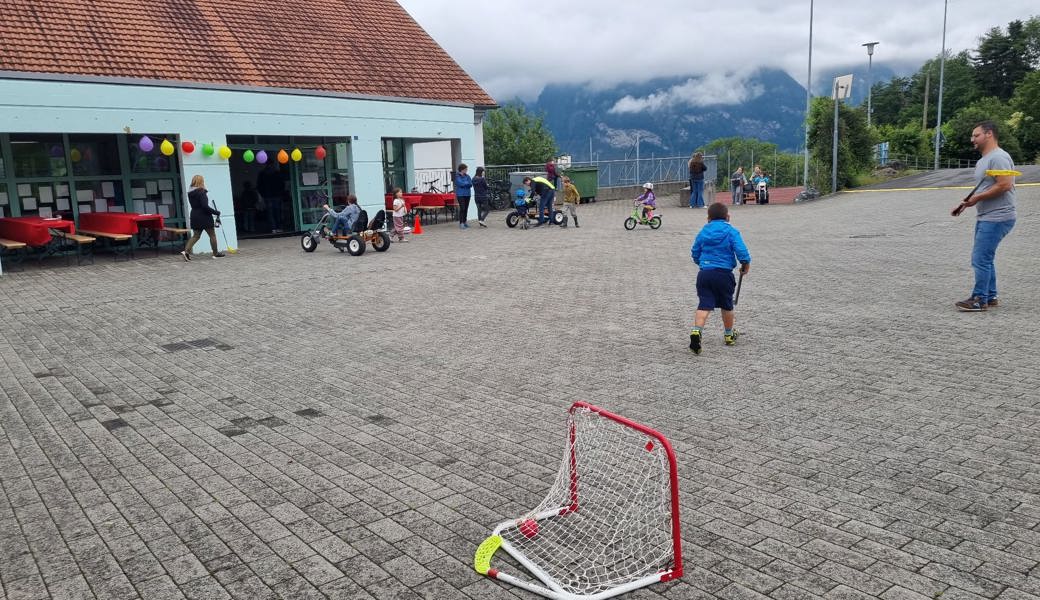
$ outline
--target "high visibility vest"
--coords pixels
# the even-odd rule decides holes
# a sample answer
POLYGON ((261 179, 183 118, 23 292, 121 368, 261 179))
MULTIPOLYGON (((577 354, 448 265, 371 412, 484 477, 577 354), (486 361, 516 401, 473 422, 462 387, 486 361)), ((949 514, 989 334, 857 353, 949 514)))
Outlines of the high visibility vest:
POLYGON ((537 176, 532 179, 532 182, 538 182, 548 186, 551 189, 556 190, 555 186, 550 181, 543 177, 537 176))

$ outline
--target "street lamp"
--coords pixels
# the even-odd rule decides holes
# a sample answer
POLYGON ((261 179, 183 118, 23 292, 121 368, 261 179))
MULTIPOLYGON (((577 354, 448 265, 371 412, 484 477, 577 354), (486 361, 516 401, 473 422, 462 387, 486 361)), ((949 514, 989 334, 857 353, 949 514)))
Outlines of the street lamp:
POLYGON ((939 161, 940 147, 942 139, 941 128, 942 108, 944 77, 945 51, 945 43, 947 18, 948 0, 944 0, 944 17, 943 22, 942 45, 940 64, 940 75, 936 127, 935 136, 934 167, 935 171, 939 169, 939 161))
POLYGON ((863 46, 867 48, 868 58, 868 101, 867 120, 868 128, 871 124, 872 106, 872 56, 874 52, 874 47, 880 43, 875 41, 862 44, 863 46))
POLYGON ((804 124, 805 130, 804 164, 803 181, 807 193, 809 189, 809 120, 811 108, 812 90, 811 91, 812 79, 811 74, 812 52, 813 12, 814 4, 813 0, 810 0, 809 42, 807 81, 806 91, 807 95, 806 111, 804 124))
POLYGON ((840 100, 849 98, 852 86, 853 75, 849 74, 844 76, 836 77, 833 82, 834 115, 832 147, 832 193, 836 193, 837 189, 838 140, 839 110, 840 100))

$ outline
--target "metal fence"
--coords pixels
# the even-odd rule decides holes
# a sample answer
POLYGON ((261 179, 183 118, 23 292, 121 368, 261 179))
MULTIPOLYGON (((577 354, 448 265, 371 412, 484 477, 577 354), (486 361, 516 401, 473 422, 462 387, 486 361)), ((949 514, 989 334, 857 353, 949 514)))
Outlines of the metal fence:
MULTIPOLYGON (((906 154, 889 154, 887 162, 884 166, 888 166, 901 165, 903 169, 922 170, 934 170, 935 166, 934 156, 918 156, 906 154)), ((939 169, 956 168, 971 168, 975 166, 977 160, 967 159, 948 158, 939 160, 939 169)))
MULTIPOLYGON (((644 182, 662 183, 685 182, 689 179, 688 156, 674 157, 608 160, 587 162, 572 162, 567 168, 597 167, 598 171, 598 187, 614 187, 638 185, 644 182)), ((487 178, 491 181, 503 180, 508 181, 510 172, 544 172, 545 164, 516 164, 514 165, 494 165, 485 167, 487 178)), ((705 180, 714 181, 718 174, 718 161, 716 156, 705 156, 704 160, 708 170, 705 174, 705 180)))

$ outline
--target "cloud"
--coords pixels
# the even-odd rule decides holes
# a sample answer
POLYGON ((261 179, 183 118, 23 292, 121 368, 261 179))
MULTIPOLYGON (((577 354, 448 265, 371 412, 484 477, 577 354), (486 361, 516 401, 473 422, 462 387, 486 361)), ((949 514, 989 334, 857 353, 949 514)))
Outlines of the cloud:
POLYGON ((762 86, 749 82, 745 77, 735 74, 713 73, 701 78, 690 78, 685 82, 641 98, 637 98, 627 95, 616 102, 609 112, 614 113, 632 113, 657 110, 662 108, 683 105, 691 107, 698 107, 723 104, 736 104, 759 97, 764 91, 762 86))
MULTIPOLYGON (((746 0, 739 4, 660 0, 637 2, 617 0, 574 0, 548 8, 545 4, 524 0, 467 1, 457 0, 399 0, 402 6, 494 97, 502 102, 515 98, 534 99, 547 83, 579 83, 603 89, 624 82, 641 83, 657 77, 695 77, 750 72, 762 67, 781 68, 805 85, 808 53, 809 0, 778 3, 774 0, 746 0)), ((835 68, 867 64, 864 42, 879 41, 874 57, 874 67, 885 65, 898 71, 912 70, 940 52, 943 20, 943 1, 872 0, 864 3, 838 2, 815 2, 812 61, 815 81, 835 68)), ((975 48, 979 37, 993 26, 1005 26, 1010 19, 1025 19, 1040 12, 1034 0, 1002 0, 999 11, 993 9, 994 3, 974 0, 949 0, 947 47, 956 51, 975 48)))

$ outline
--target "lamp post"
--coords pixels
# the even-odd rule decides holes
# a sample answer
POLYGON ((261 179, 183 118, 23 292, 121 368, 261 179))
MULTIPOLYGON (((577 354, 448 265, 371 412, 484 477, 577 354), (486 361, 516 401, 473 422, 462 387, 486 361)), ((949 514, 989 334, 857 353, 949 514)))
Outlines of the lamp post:
POLYGON ((811 86, 812 41, 813 23, 813 15, 814 1, 810 0, 809 42, 807 80, 807 95, 805 121, 804 125, 805 129, 805 140, 803 181, 806 192, 808 192, 809 186, 809 126, 808 121, 810 116, 812 95, 811 86))
POLYGON ((863 46, 867 48, 868 58, 868 101, 867 120, 868 128, 871 124, 872 106, 872 56, 874 52, 874 47, 880 43, 875 41, 862 44, 863 46))
POLYGON ((945 51, 945 43, 947 18, 948 0, 944 0, 944 12, 941 55, 940 60, 940 75, 938 99, 936 127, 934 145, 935 145, 934 158, 934 169, 939 170, 939 161, 940 147, 942 140, 941 128, 942 108, 944 77, 945 51))

